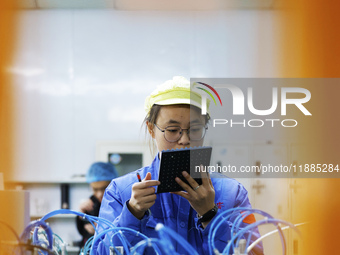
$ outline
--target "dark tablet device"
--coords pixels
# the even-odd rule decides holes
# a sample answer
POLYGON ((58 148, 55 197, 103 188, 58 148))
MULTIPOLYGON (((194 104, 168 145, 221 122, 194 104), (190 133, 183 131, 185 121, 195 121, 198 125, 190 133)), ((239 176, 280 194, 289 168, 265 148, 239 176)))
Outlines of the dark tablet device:
POLYGON ((211 157, 212 147, 195 147, 193 148, 189 148, 172 150, 162 151, 161 154, 159 177, 160 184, 157 189, 157 193, 172 192, 179 191, 183 190, 181 186, 175 181, 175 178, 178 177, 183 181, 188 184, 188 183, 181 173, 186 170, 196 181, 200 186, 202 183, 201 174, 199 171, 199 165, 209 166, 211 157))

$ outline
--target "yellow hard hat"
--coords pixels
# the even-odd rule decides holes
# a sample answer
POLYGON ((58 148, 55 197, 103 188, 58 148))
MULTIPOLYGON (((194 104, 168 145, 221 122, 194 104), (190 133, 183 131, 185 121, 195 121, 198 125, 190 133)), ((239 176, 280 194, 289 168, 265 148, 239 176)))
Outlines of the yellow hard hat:
MULTIPOLYGON (((169 80, 158 86, 156 90, 155 90, 146 98, 145 103, 145 110, 148 114, 154 104, 161 105, 165 105, 186 104, 193 105, 201 109, 201 95, 195 91, 191 89, 189 80, 181 76, 176 76, 171 80, 169 80)), ((207 103, 209 106, 209 99, 207 103)))

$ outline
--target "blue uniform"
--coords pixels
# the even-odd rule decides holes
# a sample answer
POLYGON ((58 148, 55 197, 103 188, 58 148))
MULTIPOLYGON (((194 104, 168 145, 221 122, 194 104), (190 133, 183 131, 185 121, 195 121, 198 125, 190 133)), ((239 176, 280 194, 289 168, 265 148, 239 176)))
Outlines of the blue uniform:
MULTIPOLYGON (((188 241, 199 254, 209 254, 208 243, 208 236, 210 224, 204 229, 197 225, 197 212, 192 208, 187 200, 177 195, 169 193, 163 193, 157 194, 157 198, 154 205, 150 208, 151 214, 146 213, 141 220, 137 219, 128 209, 127 204, 131 196, 132 185, 137 181, 136 172, 139 172, 143 179, 149 171, 152 175, 152 179, 158 179, 159 165, 159 159, 157 155, 150 166, 145 167, 121 177, 114 179, 106 189, 102 202, 99 216, 113 222, 116 227, 127 227, 133 229, 142 233, 149 237, 154 237, 158 238, 158 234, 155 229, 156 223, 161 223, 172 229, 188 241)), ((248 198, 246 189, 240 183, 233 179, 225 178, 212 178, 212 182, 215 190, 215 202, 219 208, 217 215, 228 209, 236 207, 251 207, 248 198)), ((230 233, 230 229, 232 222, 225 221, 216 234, 215 245, 221 252, 231 238, 230 233)), ((98 254, 109 254, 109 250, 104 239, 92 248, 98 254)), ((127 236, 132 245, 142 240, 131 235, 127 236)), ((181 254, 188 254, 178 243, 175 250, 181 254)), ((254 254, 262 254, 262 250, 261 245, 257 245, 259 252, 254 254)), ((259 236, 257 231, 254 236, 259 236)), ((99 233, 103 230, 99 228, 99 233)), ((244 223, 243 227, 248 224, 244 223)))

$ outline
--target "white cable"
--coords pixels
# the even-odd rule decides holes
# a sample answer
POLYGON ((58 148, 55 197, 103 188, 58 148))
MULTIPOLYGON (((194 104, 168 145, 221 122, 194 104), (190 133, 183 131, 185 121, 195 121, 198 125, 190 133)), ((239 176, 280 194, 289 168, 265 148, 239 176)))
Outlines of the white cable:
MULTIPOLYGON (((247 249, 247 254, 263 239, 271 235, 276 233, 277 232, 278 232, 277 228, 276 230, 274 230, 265 234, 266 235, 263 235, 257 239, 250 245, 249 246, 247 249)), ((307 224, 306 222, 304 223, 300 223, 293 225, 297 227, 302 225, 307 224)), ((285 230, 289 228, 289 226, 284 226, 286 227, 282 227, 281 230, 285 230)))

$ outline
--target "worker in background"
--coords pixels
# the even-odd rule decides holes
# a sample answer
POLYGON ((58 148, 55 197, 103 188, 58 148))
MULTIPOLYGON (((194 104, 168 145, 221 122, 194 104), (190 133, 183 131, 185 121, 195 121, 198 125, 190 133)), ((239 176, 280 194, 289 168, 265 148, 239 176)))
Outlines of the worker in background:
MULTIPOLYGON (((104 194, 106 188, 110 183, 112 179, 117 178, 118 174, 113 164, 109 163, 100 162, 96 162, 91 165, 87 173, 86 178, 87 183, 89 183, 91 188, 92 188, 93 194, 90 198, 80 204, 79 211, 86 214, 94 216, 99 216, 99 211, 104 194)), ((94 227, 88 221, 84 220, 80 217, 76 217, 77 228, 79 232, 82 236, 82 240, 77 244, 81 247, 83 247, 89 238, 94 235, 95 231, 94 227)))

